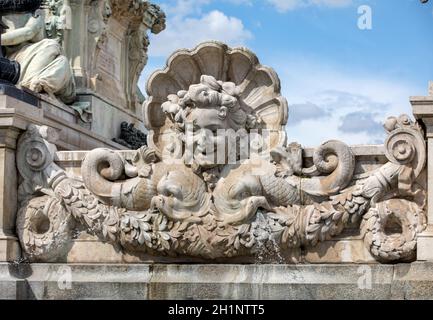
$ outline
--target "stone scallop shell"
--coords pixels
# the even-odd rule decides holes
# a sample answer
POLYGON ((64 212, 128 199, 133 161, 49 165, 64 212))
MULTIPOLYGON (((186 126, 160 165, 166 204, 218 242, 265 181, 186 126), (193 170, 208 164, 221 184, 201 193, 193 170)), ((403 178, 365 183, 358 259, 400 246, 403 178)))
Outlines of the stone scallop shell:
POLYGON ((170 122, 163 112, 161 106, 166 101, 168 95, 175 94, 180 90, 188 90, 190 85, 199 83, 201 75, 211 75, 218 80, 234 82, 240 89, 240 98, 261 117, 265 128, 271 130, 271 148, 286 143, 286 135, 284 129, 288 119, 288 107, 286 99, 281 95, 280 81, 275 71, 271 68, 261 65, 256 55, 246 48, 230 48, 221 42, 205 42, 190 50, 184 49, 174 52, 168 60, 164 70, 158 70, 152 74, 148 80, 146 89, 148 98, 143 105, 144 122, 149 132, 148 145, 160 150, 163 146, 162 137, 170 133, 170 122))

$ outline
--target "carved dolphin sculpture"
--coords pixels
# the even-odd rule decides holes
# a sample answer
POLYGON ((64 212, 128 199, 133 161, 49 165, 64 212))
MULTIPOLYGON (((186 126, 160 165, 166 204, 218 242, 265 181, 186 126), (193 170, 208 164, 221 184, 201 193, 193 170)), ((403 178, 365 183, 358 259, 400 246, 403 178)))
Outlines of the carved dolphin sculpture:
POLYGON ((230 165, 226 167, 228 174, 218 182, 213 194, 214 201, 217 219, 224 224, 239 224, 246 223, 255 216, 259 207, 270 211, 274 211, 265 196, 265 192, 260 181, 259 175, 254 175, 253 168, 251 165, 245 164, 233 169, 230 165))
POLYGON ((89 152, 85 158, 82 165, 82 177, 86 187, 104 203, 134 211, 143 211, 150 208, 152 198, 157 194, 157 189, 156 176, 162 176, 170 168, 161 166, 155 165, 153 169, 155 174, 150 178, 145 178, 137 177, 130 179, 125 179, 125 172, 132 172, 123 158, 119 153, 106 149, 96 149, 89 152))
POLYGON ((96 149, 88 153, 82 164, 82 176, 86 187, 104 203, 124 208, 131 211, 144 211, 150 209, 157 209, 171 219, 177 221, 193 217, 201 217, 210 211, 211 195, 207 193, 205 183, 188 167, 176 165, 169 165, 162 163, 151 164, 152 170, 148 177, 137 177, 137 170, 125 161, 119 153, 106 149, 96 149), (126 176, 136 176, 127 180, 126 176))
POLYGON ((186 170, 172 171, 166 174, 159 182, 157 187, 158 195, 152 199, 152 208, 158 210, 170 219, 174 221, 197 220, 196 222, 201 222, 200 218, 210 212, 211 199, 211 195, 207 192, 205 183, 195 174, 190 170, 186 170))

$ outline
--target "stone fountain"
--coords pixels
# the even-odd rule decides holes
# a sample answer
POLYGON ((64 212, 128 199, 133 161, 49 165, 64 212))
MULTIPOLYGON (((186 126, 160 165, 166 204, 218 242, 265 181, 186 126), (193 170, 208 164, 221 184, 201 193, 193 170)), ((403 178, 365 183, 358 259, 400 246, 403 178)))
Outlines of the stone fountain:
MULTIPOLYGON (((59 3, 48 2, 48 13, 63 15, 63 25, 47 30, 60 36, 67 57, 79 54, 67 37, 79 38, 93 54, 68 64, 79 102, 87 101, 93 107, 93 121, 107 121, 107 116, 96 115, 104 99, 127 115, 140 109, 142 124, 148 132, 147 144, 136 150, 119 150, 118 145, 102 138, 98 147, 80 150, 66 148, 68 139, 59 125, 62 113, 53 121, 48 107, 34 107, 16 98, 3 95, 2 128, 2 207, 0 228, 0 288, 15 288, 0 291, 0 298, 135 298, 158 299, 212 298, 275 299, 315 298, 357 298, 432 298, 433 278, 431 270, 433 208, 429 201, 432 155, 426 151, 432 142, 433 97, 411 97, 415 119, 405 114, 383 120, 387 137, 382 145, 349 146, 340 140, 328 141, 314 149, 306 149, 297 143, 289 143, 285 130, 289 114, 287 101, 281 94, 280 80, 274 70, 261 64, 255 54, 245 48, 232 48, 220 42, 205 42, 195 48, 179 50, 171 55, 165 68, 152 74, 147 83, 147 98, 139 109, 135 87, 138 75, 145 63, 146 25, 156 33, 162 30, 164 17, 160 10, 146 1, 130 0, 137 6, 129 7, 117 0, 89 2, 76 0, 63 2, 62 10, 56 11, 59 3), (68 24, 83 18, 75 12, 85 7, 88 32, 72 35, 68 24), (65 269, 70 275, 71 287, 65 290, 57 284, 65 269), (368 272, 372 281, 365 287, 359 285, 360 274, 368 272), (141 56, 121 54, 126 42, 141 56), (19 281, 26 281, 30 286, 16 286, 19 281), (121 59, 127 59, 129 64, 119 65, 121 59), (120 95, 110 96, 116 87, 120 95)), ((79 104, 66 105, 63 96, 42 86, 38 101, 58 100, 51 107, 76 109, 79 104)), ((84 128, 77 125, 66 129, 85 138, 101 133, 99 127, 84 128)))

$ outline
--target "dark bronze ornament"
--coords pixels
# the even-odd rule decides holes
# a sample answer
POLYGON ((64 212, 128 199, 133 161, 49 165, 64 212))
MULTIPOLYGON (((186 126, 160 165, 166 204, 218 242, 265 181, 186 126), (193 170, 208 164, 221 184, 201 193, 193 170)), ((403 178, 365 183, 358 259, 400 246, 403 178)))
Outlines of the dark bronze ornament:
POLYGON ((139 130, 134 127, 134 124, 125 122, 121 122, 121 132, 119 138, 112 139, 113 141, 126 147, 129 149, 136 150, 142 147, 147 145, 147 138, 146 134, 139 130))
POLYGON ((18 13, 35 12, 41 6, 42 2, 42 0, 0 0, 0 13, 1 15, 5 15, 14 13, 18 13))

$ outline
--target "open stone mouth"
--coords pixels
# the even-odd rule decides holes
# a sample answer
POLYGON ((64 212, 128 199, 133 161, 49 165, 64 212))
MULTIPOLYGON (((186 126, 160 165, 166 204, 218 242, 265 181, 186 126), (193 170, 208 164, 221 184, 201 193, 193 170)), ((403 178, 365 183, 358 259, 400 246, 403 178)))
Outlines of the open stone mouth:
POLYGON ((198 149, 197 149, 199 157, 200 156, 215 156, 217 154, 218 150, 216 147, 212 150, 209 150, 205 148, 204 150, 198 149))

